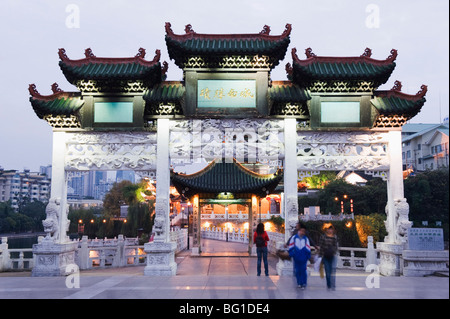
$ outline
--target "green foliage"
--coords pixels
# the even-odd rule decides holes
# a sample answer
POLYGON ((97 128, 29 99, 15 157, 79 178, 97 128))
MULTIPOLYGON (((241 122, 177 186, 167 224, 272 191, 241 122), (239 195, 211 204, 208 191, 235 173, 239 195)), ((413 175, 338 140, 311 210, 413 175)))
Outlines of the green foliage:
POLYGON ((45 217, 45 204, 38 202, 29 202, 25 205, 22 205, 21 211, 15 212, 11 205, 10 201, 6 202, 0 202, 0 233, 18 232, 35 231, 39 231, 43 228, 42 225, 42 221, 45 217), (42 215, 42 209, 44 212, 42 215))
POLYGON ((367 247, 367 237, 372 235, 374 243, 378 242, 383 241, 387 233, 384 222, 386 219, 386 215, 378 214, 371 214, 369 215, 359 215, 355 216, 356 227, 359 235, 360 240, 363 246, 363 247, 367 247))
POLYGON ((302 182, 308 183, 309 187, 309 188, 316 189, 322 189, 330 182, 336 179, 336 173, 331 171, 324 171, 320 173, 321 174, 310 176, 312 177, 306 177, 302 179, 302 182))
POLYGON ((448 241, 449 235, 449 168, 442 168, 438 170, 428 171, 420 173, 415 176, 408 177, 404 182, 404 188, 405 196, 409 205, 409 219, 414 223, 413 227, 422 227, 422 221, 428 221, 430 226, 434 226, 437 221, 441 221, 443 226, 437 226, 444 229, 444 239, 448 241))
POLYGON ((125 236, 134 237, 138 235, 138 233, 145 233, 149 234, 151 232, 153 224, 152 214, 153 210, 153 206, 152 203, 146 203, 136 202, 138 203, 131 204, 128 209, 127 223, 124 223, 122 227, 122 232, 125 236))

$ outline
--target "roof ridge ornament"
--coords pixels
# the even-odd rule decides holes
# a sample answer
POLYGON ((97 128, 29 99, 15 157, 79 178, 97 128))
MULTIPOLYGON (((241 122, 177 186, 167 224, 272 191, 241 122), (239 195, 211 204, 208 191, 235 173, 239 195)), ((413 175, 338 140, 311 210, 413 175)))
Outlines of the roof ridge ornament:
POLYGON ((423 85, 419 88, 421 89, 417 92, 416 96, 421 97, 423 98, 426 94, 428 89, 427 86, 428 85, 423 85))
POLYGON ((265 24, 262 31, 260 31, 261 36, 262 35, 269 35, 271 30, 270 26, 266 25, 265 24))
POLYGON ((372 54, 372 50, 371 49, 367 47, 364 51, 364 53, 359 57, 368 57, 370 58, 372 54))
POLYGON ((35 84, 29 84, 29 88, 28 88, 30 95, 37 98, 41 96, 39 92, 37 91, 36 86, 35 84))
POLYGON ((292 30, 292 25, 289 23, 288 22, 285 26, 285 30, 283 31, 282 36, 285 36, 290 35, 290 34, 292 30))
POLYGON ((188 34, 194 34, 195 32, 193 29, 191 24, 187 24, 185 27, 185 33, 188 34))
POLYGON ((84 53, 86 58, 96 57, 93 53, 92 49, 91 48, 87 48, 85 51, 85 53, 84 53))
POLYGON ((386 60, 390 62, 391 62, 395 61, 398 55, 398 51, 395 49, 393 49, 389 52, 391 53, 386 60))
POLYGON ((166 33, 170 34, 174 34, 172 29, 171 27, 171 23, 169 22, 165 22, 165 29, 166 33))
POLYGON ((69 60, 69 59, 64 48, 59 48, 58 51, 59 58, 63 61, 68 60, 69 60))
MULTIPOLYGON (((310 47, 305 50, 305 54, 307 57, 308 58, 316 57, 316 54, 312 52, 312 48, 310 47)), ((294 54, 294 51, 293 52, 294 54)))
POLYGON ((400 92, 401 92, 402 87, 402 83, 400 81, 396 80, 394 83, 394 85, 391 90, 393 91, 400 92))
POLYGON ((65 92, 60 88, 59 87, 59 86, 56 82, 51 85, 51 89, 54 94, 61 92, 65 92))
POLYGON ((140 47, 137 54, 135 56, 136 58, 140 58, 139 57, 143 59, 144 59, 146 54, 146 50, 144 48, 140 47))

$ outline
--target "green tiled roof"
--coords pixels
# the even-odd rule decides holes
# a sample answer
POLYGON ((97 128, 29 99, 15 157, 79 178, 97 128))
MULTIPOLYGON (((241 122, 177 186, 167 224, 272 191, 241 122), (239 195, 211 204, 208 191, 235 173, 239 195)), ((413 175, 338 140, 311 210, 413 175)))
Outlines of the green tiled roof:
POLYGON ((115 81, 140 80, 152 84, 161 82, 163 76, 160 61, 160 51, 156 50, 156 55, 152 61, 148 61, 144 60, 145 50, 141 49, 139 53, 134 57, 128 58, 103 58, 94 56, 89 48, 85 51, 86 58, 78 60, 72 60, 67 57, 64 49, 59 49, 59 55, 61 60, 59 63, 60 67, 68 81, 74 85, 79 80, 92 80, 115 81))
POLYGON ((160 102, 168 103, 166 102, 179 103, 184 97, 185 89, 184 85, 180 82, 176 82, 166 81, 159 84, 148 90, 144 93, 143 98, 146 102, 151 103, 162 103, 160 102))
POLYGON ((173 33, 170 23, 166 23, 166 34, 165 38, 170 58, 175 60, 175 64, 183 68, 186 60, 190 57, 195 56, 207 57, 228 56, 241 56, 250 55, 269 56, 273 67, 278 64, 280 60, 284 59, 285 54, 290 41, 291 24, 287 24, 285 30, 282 35, 274 36, 269 34, 271 29, 266 25, 264 30, 257 34, 199 34, 193 31, 191 25, 186 25, 185 34, 179 35, 173 33))
POLYGON ((173 184, 177 189, 179 193, 189 197, 199 193, 212 193, 216 194, 226 192, 237 194, 240 193, 250 193, 262 195, 266 195, 266 191, 272 192, 284 176, 279 171, 275 174, 263 175, 255 173, 245 168, 240 164, 235 161, 231 163, 216 162, 214 161, 202 170, 194 174, 186 175, 171 172, 171 180, 173 184))
POLYGON ((420 91, 415 95, 409 95, 393 89, 388 91, 376 91, 374 99, 371 100, 372 105, 377 109, 380 114, 385 115, 403 115, 411 118, 419 113, 426 100, 424 97, 427 91, 427 86, 422 85, 420 91))
POLYGON ((290 103, 304 102, 311 99, 311 95, 310 95, 309 91, 296 85, 289 81, 273 81, 272 86, 268 88, 268 95, 270 100, 274 103, 280 102, 283 103, 287 103, 292 102, 290 103))
POLYGON ((58 91, 54 91, 52 95, 47 96, 43 96, 38 93, 34 84, 30 84, 29 91, 31 95, 30 100, 32 107, 38 117, 42 119, 45 115, 50 115, 54 116, 61 115, 67 116, 76 114, 81 107, 83 106, 84 102, 81 98, 81 95, 78 93, 58 91))
POLYGON ((390 56, 385 60, 376 60, 371 58, 371 50, 367 48, 365 53, 359 57, 330 57, 316 56, 309 47, 306 51, 307 59, 303 60, 298 59, 295 47, 292 51, 293 63, 292 68, 289 63, 287 66, 288 77, 293 81, 301 86, 309 87, 312 82, 317 80, 326 81, 333 80, 370 81, 374 82, 374 86, 377 87, 386 82, 389 78, 396 65, 394 62, 397 56, 397 51, 393 49, 390 56))

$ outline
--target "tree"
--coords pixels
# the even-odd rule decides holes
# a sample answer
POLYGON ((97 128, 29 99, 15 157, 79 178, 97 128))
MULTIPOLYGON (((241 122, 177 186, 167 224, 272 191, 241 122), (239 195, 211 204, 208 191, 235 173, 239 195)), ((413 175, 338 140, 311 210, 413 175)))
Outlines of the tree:
POLYGON ((130 181, 124 180, 119 183, 114 183, 111 189, 105 196, 103 203, 104 213, 105 217, 120 217, 120 206, 125 205, 128 203, 129 198, 124 196, 124 189, 130 190, 126 187, 133 185, 130 181))
POLYGON ((34 222, 30 230, 35 231, 43 231, 43 226, 42 221, 46 218, 46 214, 45 210, 47 204, 40 201, 35 200, 29 201, 31 200, 24 200, 19 206, 19 213, 24 215, 30 218, 34 222))

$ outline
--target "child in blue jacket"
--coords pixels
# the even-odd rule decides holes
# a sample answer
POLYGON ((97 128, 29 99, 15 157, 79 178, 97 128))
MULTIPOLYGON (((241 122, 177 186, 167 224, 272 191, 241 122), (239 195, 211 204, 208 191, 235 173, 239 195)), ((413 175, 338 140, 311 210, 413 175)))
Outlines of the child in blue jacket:
POLYGON ((299 228, 298 233, 291 238, 288 246, 289 250, 289 254, 293 259, 295 276, 296 276, 298 288, 305 289, 307 284, 307 263, 311 256, 310 242, 306 235, 306 230, 304 226, 300 224, 299 228))

